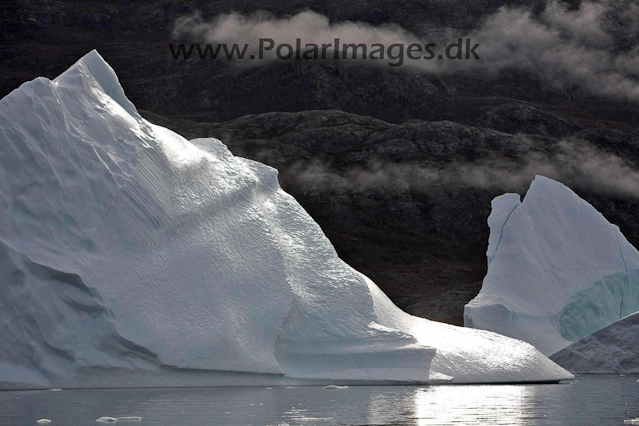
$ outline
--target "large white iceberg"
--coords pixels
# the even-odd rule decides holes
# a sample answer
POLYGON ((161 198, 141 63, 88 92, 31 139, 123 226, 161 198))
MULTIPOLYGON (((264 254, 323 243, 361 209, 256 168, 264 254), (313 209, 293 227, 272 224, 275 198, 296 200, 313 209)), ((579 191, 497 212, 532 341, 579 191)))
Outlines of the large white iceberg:
POLYGON ((257 385, 353 383, 514 382, 556 381, 573 377, 528 344, 489 332, 451 326, 409 316, 397 308, 373 282, 341 261, 323 232, 297 202, 279 187, 276 169, 234 155, 217 139, 188 140, 144 120, 125 96, 114 72, 94 50, 53 81, 41 77, 24 84, 0 102, 0 388, 257 385))
POLYGON ((563 184, 541 176, 536 176, 522 203, 518 194, 505 194, 494 199, 489 219, 490 235, 488 250, 488 270, 479 295, 465 306, 464 319, 465 326, 493 331, 529 342, 546 354, 552 354, 585 336, 639 310, 639 253, 626 239, 617 226, 610 224, 598 211, 563 184))
POLYGON ((581 339, 551 356, 553 360, 565 368, 574 373, 599 374, 639 374, 639 313, 635 313, 620 320, 581 339))

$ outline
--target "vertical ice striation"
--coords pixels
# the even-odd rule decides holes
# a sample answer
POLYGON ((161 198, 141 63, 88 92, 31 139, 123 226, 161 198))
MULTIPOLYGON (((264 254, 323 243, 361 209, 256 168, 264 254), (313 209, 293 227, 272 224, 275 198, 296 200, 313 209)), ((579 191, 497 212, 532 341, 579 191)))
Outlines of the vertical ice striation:
POLYGON ((342 262, 318 225, 291 196, 280 189, 275 168, 234 156, 218 139, 199 139, 189 142, 173 132, 145 121, 125 96, 112 69, 94 50, 53 81, 40 78, 22 85, 0 101, 0 338, 0 388, 256 385, 360 383, 506 382, 557 381, 572 376, 529 345, 497 334, 434 323, 403 313, 368 279, 342 262))
POLYGON ((623 317, 639 310, 639 253, 625 238, 617 226, 610 224, 598 211, 563 184, 541 176, 536 176, 521 205, 517 194, 505 194, 492 201, 493 210, 488 220, 491 232, 487 254, 489 268, 479 295, 465 306, 465 326, 494 331, 532 343, 545 354, 551 354, 579 339, 623 317))
POLYGON ((511 215, 520 204, 520 196, 517 194, 505 194, 496 198, 491 202, 492 212, 488 219, 488 223, 490 230, 489 243, 487 253, 488 265, 490 265, 496 256, 498 249, 503 237, 504 227, 511 215))

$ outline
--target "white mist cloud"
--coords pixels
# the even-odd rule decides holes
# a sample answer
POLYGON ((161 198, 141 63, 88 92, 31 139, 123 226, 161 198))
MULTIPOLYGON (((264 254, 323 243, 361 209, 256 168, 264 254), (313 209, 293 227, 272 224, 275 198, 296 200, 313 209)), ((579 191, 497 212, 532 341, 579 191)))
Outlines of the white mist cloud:
POLYGON ((376 161, 362 167, 339 170, 320 162, 298 163, 282 170, 282 178, 292 181, 308 192, 341 191, 362 192, 376 190, 393 193, 409 191, 428 192, 437 187, 467 187, 522 192, 527 189, 535 175, 542 175, 559 181, 574 189, 583 189, 603 194, 616 194, 639 198, 639 170, 632 164, 616 155, 604 152, 583 141, 561 141, 552 153, 530 153, 518 160, 508 160, 489 158, 475 163, 455 162, 440 166, 425 166, 417 164, 401 164, 376 161))
MULTIPOLYGON (((256 51, 260 38, 271 38, 276 44, 285 43, 295 46, 296 39, 302 39, 302 45, 313 43, 319 45, 332 42, 336 37, 343 43, 366 44, 369 48, 377 42, 387 46, 397 43, 407 45, 416 44, 437 43, 436 54, 443 53, 444 44, 468 37, 481 45, 476 50, 481 60, 411 60, 405 56, 403 65, 437 73, 447 73, 463 70, 480 71, 493 74, 512 68, 532 72, 567 91, 576 90, 616 99, 639 101, 639 47, 636 39, 639 29, 639 6, 634 0, 606 0, 598 2, 585 1, 576 9, 570 9, 564 4, 556 0, 549 2, 542 13, 536 14, 527 9, 503 7, 493 14, 482 19, 471 33, 458 34, 452 29, 442 32, 448 35, 448 39, 426 40, 395 25, 374 26, 360 22, 331 22, 327 17, 311 11, 305 11, 288 17, 278 18, 266 12, 244 15, 234 13, 220 15, 207 23, 199 14, 178 18, 172 34, 177 38, 191 37, 195 42, 250 44, 250 53, 256 51), (619 50, 619 38, 623 39, 632 46, 619 50)), ((266 52, 265 59, 274 59, 273 51, 266 52)), ((389 60, 368 62, 386 66, 389 60)))
MULTIPOLYGON (((277 18, 265 11, 259 11, 250 15, 242 15, 237 13, 221 14, 209 22, 204 21, 199 13, 177 19, 173 29, 173 36, 177 38, 187 36, 193 37, 198 41, 223 44, 249 44, 249 53, 257 52, 260 39, 273 39, 276 45, 285 43, 296 47, 296 40, 301 38, 302 46, 312 43, 319 45, 332 43, 331 49, 334 48, 334 39, 340 39, 340 45, 346 43, 364 44, 370 47, 374 44, 382 44, 386 46, 399 43, 400 44, 422 43, 420 39, 397 25, 387 25, 376 27, 366 23, 349 21, 332 24, 327 17, 312 11, 305 11, 286 18, 277 18)), ((264 51, 266 60, 276 59, 275 50, 264 51)))
MULTIPOLYGON (((482 46, 485 60, 461 65, 478 67, 490 72, 497 72, 505 68, 512 68, 535 72, 550 81, 557 83, 565 90, 579 89, 598 95, 627 100, 639 101, 639 59, 637 47, 623 52, 617 48, 618 40, 614 33, 620 29, 614 18, 616 10, 607 3, 582 2, 578 10, 570 10, 556 0, 548 4, 544 12, 538 16, 527 10, 502 8, 495 14, 486 18, 482 26, 470 36, 482 46)), ((631 13, 637 13, 636 7, 631 13)))

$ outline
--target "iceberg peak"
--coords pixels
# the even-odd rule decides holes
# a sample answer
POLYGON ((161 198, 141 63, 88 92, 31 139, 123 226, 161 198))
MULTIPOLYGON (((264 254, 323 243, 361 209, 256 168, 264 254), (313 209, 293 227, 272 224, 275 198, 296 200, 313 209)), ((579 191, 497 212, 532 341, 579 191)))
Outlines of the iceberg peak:
POLYGON ((82 57, 72 66, 52 81, 55 85, 84 90, 88 91, 98 96, 102 94, 107 95, 133 117, 140 118, 140 117, 135 107, 127 98, 116 74, 112 68, 95 49, 82 57))

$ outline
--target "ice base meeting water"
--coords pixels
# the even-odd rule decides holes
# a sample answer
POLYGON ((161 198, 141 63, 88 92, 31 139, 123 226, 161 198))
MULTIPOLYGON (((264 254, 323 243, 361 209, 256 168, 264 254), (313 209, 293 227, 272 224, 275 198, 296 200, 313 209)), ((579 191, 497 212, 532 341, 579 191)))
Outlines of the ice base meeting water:
POLYGON ((36 421, 43 418, 50 419, 52 426, 98 425, 95 420, 101 417, 141 416, 141 423, 120 421, 116 424, 178 425, 182 426, 219 425, 422 425, 623 425, 623 420, 639 417, 639 376, 598 375, 577 377, 575 381, 552 385, 453 385, 431 386, 351 386, 347 389, 331 390, 313 386, 301 387, 227 387, 191 389, 136 389, 37 391, 0 391, 0 425, 36 425, 36 421))

